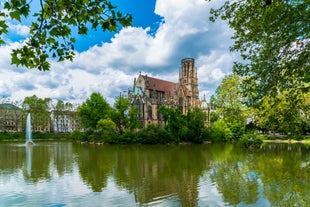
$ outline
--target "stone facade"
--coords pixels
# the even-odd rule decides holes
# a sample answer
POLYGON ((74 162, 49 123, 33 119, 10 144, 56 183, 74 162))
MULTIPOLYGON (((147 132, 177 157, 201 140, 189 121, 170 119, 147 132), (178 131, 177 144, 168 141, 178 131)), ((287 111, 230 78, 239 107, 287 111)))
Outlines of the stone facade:
POLYGON ((179 72, 179 79, 176 83, 154 78, 149 76, 140 74, 137 79, 135 77, 133 88, 129 92, 128 96, 130 101, 132 105, 137 107, 140 113, 138 118, 141 120, 143 127, 145 127, 149 124, 154 124, 163 125, 163 117, 158 112, 159 107, 163 105, 170 108, 177 108, 184 114, 186 114, 188 110, 194 107, 200 107, 201 103, 199 99, 198 81, 197 72, 195 66, 195 60, 192 58, 187 58, 181 60, 181 68, 179 72))

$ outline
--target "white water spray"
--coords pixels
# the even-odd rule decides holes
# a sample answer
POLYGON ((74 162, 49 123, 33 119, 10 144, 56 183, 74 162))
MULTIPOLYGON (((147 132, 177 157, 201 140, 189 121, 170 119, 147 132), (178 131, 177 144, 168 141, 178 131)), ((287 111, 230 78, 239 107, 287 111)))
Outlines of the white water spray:
POLYGON ((27 146, 32 145, 34 144, 32 140, 32 135, 31 122, 31 118, 30 113, 28 113, 26 121, 26 144, 27 146))

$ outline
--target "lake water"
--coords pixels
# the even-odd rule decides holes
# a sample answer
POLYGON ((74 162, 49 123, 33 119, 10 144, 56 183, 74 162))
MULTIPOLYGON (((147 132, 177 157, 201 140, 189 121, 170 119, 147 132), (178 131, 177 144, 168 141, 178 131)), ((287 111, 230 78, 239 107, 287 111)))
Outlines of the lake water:
POLYGON ((266 144, 260 149, 250 150, 237 147, 230 144, 135 146, 94 145, 80 144, 69 142, 46 142, 37 142, 34 147, 25 147, 24 143, 8 142, 0 142, 0 206, 48 206, 52 207, 71 206, 158 206, 162 207, 179 206, 189 207, 198 206, 264 206, 310 206, 310 149, 307 145, 291 144, 266 144))

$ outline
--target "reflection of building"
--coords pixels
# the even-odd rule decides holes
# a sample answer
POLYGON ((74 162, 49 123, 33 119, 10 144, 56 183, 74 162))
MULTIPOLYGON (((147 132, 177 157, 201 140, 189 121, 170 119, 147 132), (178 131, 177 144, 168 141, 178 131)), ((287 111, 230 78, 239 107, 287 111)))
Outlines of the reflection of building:
POLYGON ((187 59, 182 59, 181 66, 179 73, 179 81, 176 83, 158 79, 144 75, 140 74, 138 78, 134 80, 134 85, 132 91, 129 92, 129 98, 132 104, 137 107, 140 113, 139 117, 142 121, 143 127, 147 126, 149 124, 156 124, 163 125, 163 120, 161 116, 158 112, 159 106, 165 106, 171 108, 177 108, 184 114, 186 114, 188 110, 194 107, 200 107, 199 93, 198 88, 198 81, 197 72, 195 66, 195 62, 193 58, 185 58, 187 59))
POLYGON ((23 130, 23 126, 22 122, 23 114, 21 109, 11 104, 5 103, 4 104, 0 104, 0 132, 22 132, 23 130))

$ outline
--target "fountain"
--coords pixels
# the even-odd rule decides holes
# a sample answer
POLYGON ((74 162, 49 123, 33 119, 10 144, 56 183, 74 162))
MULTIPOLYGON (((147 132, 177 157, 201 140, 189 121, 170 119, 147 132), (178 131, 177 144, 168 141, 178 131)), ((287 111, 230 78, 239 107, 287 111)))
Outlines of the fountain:
POLYGON ((32 140, 32 136, 31 123, 31 118, 30 113, 28 113, 26 123, 26 146, 32 146, 34 144, 32 140))

